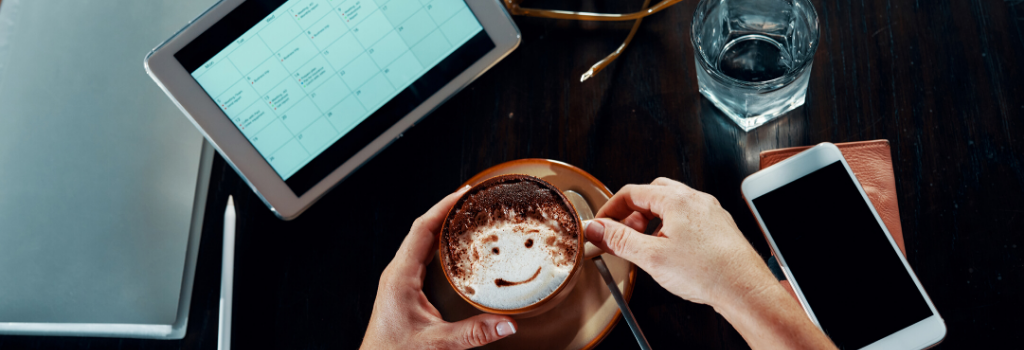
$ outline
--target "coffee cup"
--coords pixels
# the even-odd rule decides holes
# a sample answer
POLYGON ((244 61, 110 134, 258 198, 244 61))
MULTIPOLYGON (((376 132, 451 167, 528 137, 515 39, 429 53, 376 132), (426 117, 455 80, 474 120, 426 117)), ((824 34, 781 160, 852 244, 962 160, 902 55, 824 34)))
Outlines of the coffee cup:
POLYGON ((508 174, 490 178, 472 187, 462 195, 449 211, 443 223, 439 240, 439 258, 447 281, 462 299, 483 312, 526 318, 544 313, 566 298, 574 287, 580 273, 584 255, 584 237, 581 222, 575 208, 559 189, 539 178, 521 174, 508 174))

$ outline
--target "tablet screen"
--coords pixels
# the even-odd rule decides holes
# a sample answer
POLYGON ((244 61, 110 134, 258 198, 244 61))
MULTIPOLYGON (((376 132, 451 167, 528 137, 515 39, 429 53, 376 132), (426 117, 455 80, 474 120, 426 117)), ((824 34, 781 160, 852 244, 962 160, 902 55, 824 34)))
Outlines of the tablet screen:
POLYGON ((494 46, 465 2, 461 0, 322 0, 251 1, 242 4, 176 54, 178 60, 283 180, 299 196, 365 146, 487 52, 494 46), (320 154, 331 156, 318 164, 320 154))

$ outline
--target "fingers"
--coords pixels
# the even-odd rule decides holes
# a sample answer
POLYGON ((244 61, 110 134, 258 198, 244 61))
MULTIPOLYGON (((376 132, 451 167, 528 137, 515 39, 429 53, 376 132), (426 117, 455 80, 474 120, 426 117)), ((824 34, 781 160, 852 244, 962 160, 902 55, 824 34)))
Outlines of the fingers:
POLYGON ((458 322, 442 325, 442 329, 439 333, 445 335, 446 338, 441 341, 444 345, 443 348, 452 349, 465 349, 479 347, 498 340, 513 334, 518 330, 517 326, 514 320, 509 317, 489 314, 481 314, 458 322))
POLYGON ((659 177, 652 181, 651 185, 660 186, 683 186, 688 188, 690 187, 678 181, 671 179, 663 177, 659 177))
POLYGON ((646 267, 646 261, 652 254, 656 254, 655 250, 658 246, 657 240, 662 238, 647 236, 627 226, 609 219, 595 219, 590 222, 585 229, 586 238, 604 251, 633 262, 642 268, 646 267))
POLYGON ((419 273, 418 267, 422 264, 428 264, 433 257, 434 250, 443 221, 450 209, 462 194, 470 188, 466 186, 447 196, 431 208, 414 222, 410 231, 404 240, 395 258, 401 272, 419 273))
POLYGON ((659 217, 665 214, 666 206, 670 203, 671 197, 675 191, 667 190, 664 186, 642 185, 626 185, 609 200, 598 212, 596 218, 607 217, 621 220, 636 212, 640 213, 648 220, 654 217, 659 217))
MULTIPOLYGON (((648 221, 641 213, 635 212, 621 222, 630 228, 639 232, 644 232, 648 224, 648 221)), ((584 259, 588 260, 604 253, 602 249, 598 248, 596 244, 592 242, 590 242, 588 237, 588 245, 586 246, 584 259)), ((590 221, 590 220, 584 221, 584 227, 587 227, 590 221)))
POLYGON ((648 220, 639 212, 635 212, 629 216, 621 221, 625 225, 629 227, 638 232, 645 232, 648 224, 648 220))

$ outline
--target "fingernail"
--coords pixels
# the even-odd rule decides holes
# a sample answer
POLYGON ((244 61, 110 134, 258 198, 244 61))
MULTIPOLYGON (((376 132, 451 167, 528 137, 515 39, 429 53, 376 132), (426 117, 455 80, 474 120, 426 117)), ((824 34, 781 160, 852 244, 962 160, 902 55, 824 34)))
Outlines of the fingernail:
POLYGON ((604 228, 605 230, 603 223, 598 220, 591 220, 586 223, 584 228, 585 234, 589 240, 594 242, 598 242, 603 240, 604 228))
POLYGON ((511 322, 506 321, 504 322, 499 322, 496 326, 496 330, 499 336, 503 337, 508 335, 515 334, 516 330, 514 326, 511 322))

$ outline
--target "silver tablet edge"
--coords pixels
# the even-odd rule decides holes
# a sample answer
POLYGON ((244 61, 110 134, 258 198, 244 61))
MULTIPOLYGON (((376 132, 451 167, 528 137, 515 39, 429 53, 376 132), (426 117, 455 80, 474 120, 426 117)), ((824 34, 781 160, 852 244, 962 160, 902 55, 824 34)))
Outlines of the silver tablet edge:
POLYGON ((516 25, 500 2, 495 0, 468 0, 467 4, 473 10, 487 5, 485 20, 496 16, 504 20, 499 23, 483 23, 489 37, 497 46, 422 104, 341 165, 301 196, 296 196, 267 164, 245 164, 240 168, 236 160, 255 162, 264 159, 247 143, 242 146, 232 145, 231 142, 243 142, 244 138, 234 129, 230 130, 239 135, 222 134, 221 139, 230 143, 223 145, 209 135, 212 130, 219 134, 228 132, 225 128, 233 127, 232 123, 204 118, 200 122, 188 109, 198 112, 218 110, 207 95, 189 91, 182 86, 167 87, 164 80, 180 85, 187 77, 177 77, 180 66, 170 63, 172 53, 165 51, 176 40, 185 40, 182 36, 193 36, 199 33, 189 33, 194 26, 209 26, 221 18, 204 20, 203 16, 225 14, 233 9, 228 6, 241 4, 241 0, 221 0, 147 55, 144 64, 147 72, 222 156, 276 216, 285 220, 293 219, 310 207, 313 203, 391 143, 403 132, 423 117, 492 67, 517 47, 521 40, 521 35, 516 25), (451 91, 438 103, 429 107, 425 112, 419 109, 446 90, 451 91), (207 100, 189 100, 187 109, 178 98, 194 98, 207 100), (157 55, 161 57, 159 67, 150 67, 157 55), (466 79, 462 85, 449 85, 454 81, 466 79), (468 79, 460 75, 477 70, 468 79), (263 184, 262 191, 257 191, 256 183, 263 184), (230 152, 225 152, 225 147, 235 149, 230 152), (489 61, 481 66, 481 61, 489 61), (357 159, 357 163, 349 164, 357 159))
POLYGON ((0 322, 0 333, 7 335, 72 336, 159 339, 169 340, 182 339, 186 333, 196 266, 203 224, 213 157, 213 148, 204 140, 201 152, 200 163, 192 213, 187 250, 175 322, 169 325, 161 324, 126 324, 104 323, 42 323, 0 322))

